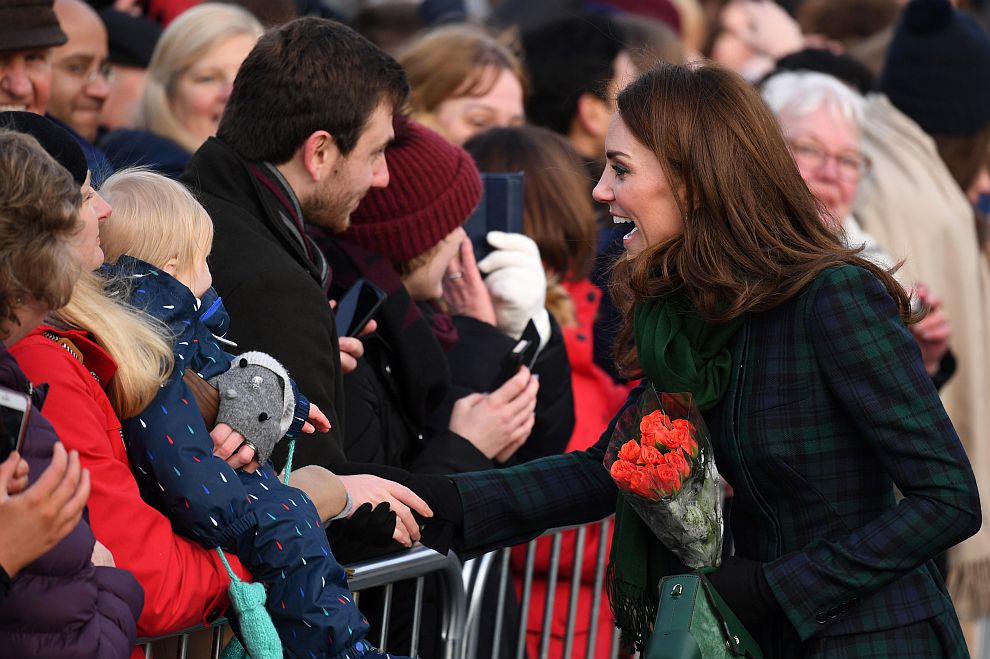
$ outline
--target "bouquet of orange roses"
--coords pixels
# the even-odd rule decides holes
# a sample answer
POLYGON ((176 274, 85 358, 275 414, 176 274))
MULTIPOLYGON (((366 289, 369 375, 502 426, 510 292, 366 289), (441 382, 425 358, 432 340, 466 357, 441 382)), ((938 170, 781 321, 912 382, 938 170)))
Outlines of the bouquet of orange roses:
POLYGON ((619 490, 661 542, 688 567, 718 566, 721 557, 722 519, 718 473, 714 463, 708 431, 690 394, 656 393, 651 384, 641 397, 639 405, 630 408, 617 422, 604 461, 619 490))

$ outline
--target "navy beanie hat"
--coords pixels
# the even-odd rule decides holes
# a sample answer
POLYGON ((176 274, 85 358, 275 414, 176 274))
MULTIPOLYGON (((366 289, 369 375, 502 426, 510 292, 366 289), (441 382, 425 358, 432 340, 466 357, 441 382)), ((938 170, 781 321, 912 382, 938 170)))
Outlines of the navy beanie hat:
POLYGON ((84 154, 80 146, 68 131, 42 116, 30 112, 12 111, 0 112, 0 127, 31 135, 37 140, 47 153, 51 156, 70 173, 77 184, 81 186, 85 182, 88 172, 88 165, 84 154))
POLYGON ((341 235, 342 239, 386 257, 395 264, 406 262, 436 246, 452 231, 464 223, 480 200, 482 189, 480 176, 472 158, 463 148, 453 145, 434 131, 411 119, 396 114, 393 122, 395 137, 384 152, 391 180, 386 188, 371 188, 352 215, 350 227, 341 235))
POLYGON ((915 121, 929 135, 973 135, 990 124, 990 34, 974 17, 953 8, 948 0, 912 0, 906 7, 895 31, 880 80, 880 89, 896 107, 915 121))

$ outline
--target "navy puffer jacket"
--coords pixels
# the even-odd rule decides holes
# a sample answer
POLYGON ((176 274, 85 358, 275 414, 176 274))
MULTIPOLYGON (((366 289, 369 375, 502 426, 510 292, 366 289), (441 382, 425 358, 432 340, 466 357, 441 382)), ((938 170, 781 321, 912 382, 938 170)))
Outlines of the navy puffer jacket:
MULTIPOLYGON (((83 518, 72 532, 46 554, 20 571, 12 581, 10 593, 0 604, 0 657, 64 658, 128 658, 134 646, 136 623, 143 606, 143 591, 132 575, 121 569, 93 566, 91 559, 95 539, 88 524, 83 518)), ((36 389, 33 395, 34 403, 23 451, 30 466, 29 480, 33 484, 49 464, 57 437, 51 425, 41 414, 43 396, 36 389)), ((0 385, 19 391, 31 391, 30 383, 14 359, 0 343, 0 385)))

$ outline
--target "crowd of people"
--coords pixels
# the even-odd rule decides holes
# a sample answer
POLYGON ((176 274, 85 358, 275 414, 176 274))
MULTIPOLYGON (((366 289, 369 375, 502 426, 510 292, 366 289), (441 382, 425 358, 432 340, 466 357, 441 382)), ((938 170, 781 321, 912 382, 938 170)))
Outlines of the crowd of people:
MULTIPOLYGON (((569 579, 549 580, 549 545, 538 546, 527 617, 511 598, 499 634, 525 633, 531 657, 550 619, 550 657, 597 638, 593 656, 607 656, 617 626, 624 656, 645 648, 651 640, 659 578, 688 570, 628 504, 603 462, 617 423, 649 391, 690 392, 711 433, 714 456, 726 485, 723 560, 708 578, 769 657, 978 657, 990 610, 990 532, 983 526, 990 477, 990 237, 990 8, 975 0, 611 0, 355 2, 340 0, 219 3, 190 0, 0 0, 0 391, 26 400, 23 439, 6 427, 0 473, 0 657, 137 657, 135 642, 227 617, 238 644, 252 657, 377 658, 380 590, 352 598, 343 565, 421 544, 465 558, 532 539, 546 529, 616 516, 612 538, 586 537, 587 560, 573 562, 575 534, 564 535, 564 575, 581 569, 577 628, 545 601, 568 602, 569 579), (496 176, 522 174, 518 227, 468 236, 496 176), (338 324, 338 306, 360 288, 381 298, 356 328, 338 324), (593 552, 607 542, 609 606, 596 607, 593 552)), ((439 584, 426 580, 423 614, 412 616, 413 588, 394 588, 389 647, 403 647, 419 623, 420 657, 441 656, 439 584)))

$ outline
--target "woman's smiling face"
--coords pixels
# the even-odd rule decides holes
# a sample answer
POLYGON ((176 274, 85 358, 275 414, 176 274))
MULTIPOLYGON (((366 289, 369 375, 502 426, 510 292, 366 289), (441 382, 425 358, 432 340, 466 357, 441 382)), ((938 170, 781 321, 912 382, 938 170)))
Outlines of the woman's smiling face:
POLYGON ((632 222, 633 228, 623 239, 625 250, 633 256, 678 234, 683 230, 683 221, 674 191, 669 184, 660 162, 651 150, 635 138, 618 113, 614 113, 611 119, 606 138, 606 151, 607 165, 593 193, 595 200, 607 204, 614 223, 632 222))

